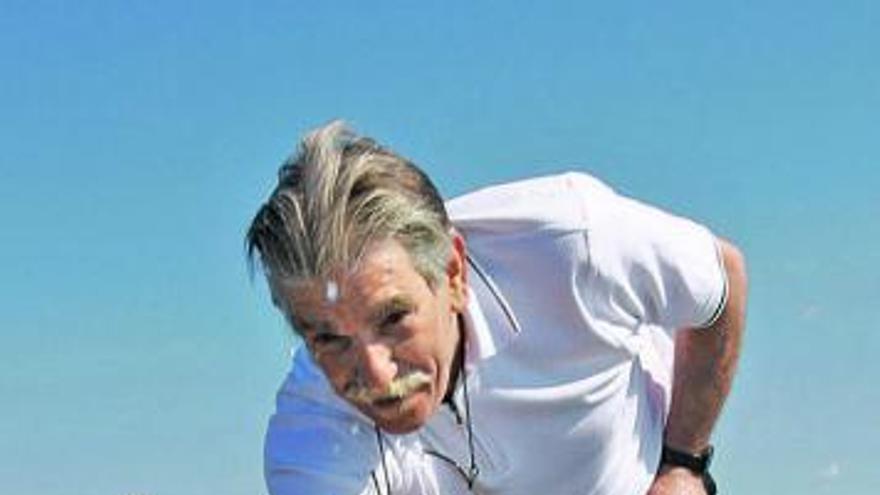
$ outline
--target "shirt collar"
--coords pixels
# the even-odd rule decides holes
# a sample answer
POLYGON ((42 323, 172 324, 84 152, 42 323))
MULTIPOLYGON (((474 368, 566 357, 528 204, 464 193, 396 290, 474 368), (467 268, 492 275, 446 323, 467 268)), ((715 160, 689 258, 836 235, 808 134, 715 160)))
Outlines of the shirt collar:
POLYGON ((467 341, 466 352, 466 366, 471 368, 481 361, 491 358, 516 338, 520 332, 520 326, 509 305, 487 272, 469 255, 467 259, 470 270, 467 308, 464 314, 465 329, 467 341))

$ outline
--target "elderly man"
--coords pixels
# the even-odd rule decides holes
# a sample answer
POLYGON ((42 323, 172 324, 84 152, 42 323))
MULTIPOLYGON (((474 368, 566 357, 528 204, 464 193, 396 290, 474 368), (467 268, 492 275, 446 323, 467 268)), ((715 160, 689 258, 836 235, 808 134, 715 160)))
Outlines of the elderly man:
POLYGON ((489 187, 444 203, 428 177, 404 158, 335 122, 310 133, 280 170, 277 187, 255 217, 246 237, 250 255, 262 265, 275 304, 305 343, 294 354, 292 370, 280 390, 265 442, 266 479, 271 494, 508 494, 679 495, 715 493, 707 468, 711 457, 710 434, 731 384, 744 322, 745 278, 741 254, 702 226, 622 196, 588 174, 570 173, 489 187))

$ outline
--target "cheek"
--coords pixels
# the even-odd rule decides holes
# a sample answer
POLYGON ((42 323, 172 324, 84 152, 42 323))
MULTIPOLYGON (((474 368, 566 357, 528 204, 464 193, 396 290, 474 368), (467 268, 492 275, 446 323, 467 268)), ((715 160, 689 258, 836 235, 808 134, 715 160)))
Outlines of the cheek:
POLYGON ((435 319, 430 318, 421 318, 414 320, 412 324, 405 329, 405 338, 398 346, 398 356, 402 359, 420 363, 424 363, 432 358, 436 351, 436 337, 438 329, 435 319))
POLYGON ((338 363, 334 363, 327 359, 316 359, 318 364, 333 387, 338 391, 343 390, 350 380, 353 375, 353 367, 349 366, 345 366, 338 363))

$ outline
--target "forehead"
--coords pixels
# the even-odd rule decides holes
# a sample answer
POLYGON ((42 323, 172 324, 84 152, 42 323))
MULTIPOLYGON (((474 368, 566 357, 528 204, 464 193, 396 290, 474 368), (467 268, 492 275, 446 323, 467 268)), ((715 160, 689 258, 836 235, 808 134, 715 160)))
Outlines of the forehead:
POLYGON ((399 242, 392 240, 377 243, 370 247, 354 268, 333 271, 329 277, 301 280, 291 284, 281 284, 281 293, 291 308, 295 319, 302 320, 329 319, 334 317, 351 316, 371 310, 374 306, 398 299, 402 296, 409 298, 417 296, 421 290, 427 288, 427 283, 415 269, 408 253, 399 242))

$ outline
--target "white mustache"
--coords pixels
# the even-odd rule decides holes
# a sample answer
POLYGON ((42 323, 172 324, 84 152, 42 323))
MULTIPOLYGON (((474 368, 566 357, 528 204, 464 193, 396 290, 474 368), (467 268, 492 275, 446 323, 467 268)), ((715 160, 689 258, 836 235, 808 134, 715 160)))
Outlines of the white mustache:
POLYGON ((395 379, 384 389, 371 389, 367 387, 357 386, 350 387, 345 392, 345 397, 355 402, 364 403, 371 403, 383 399, 398 399, 406 396, 425 385, 430 383, 430 378, 428 374, 420 371, 416 371, 407 375, 395 379))

